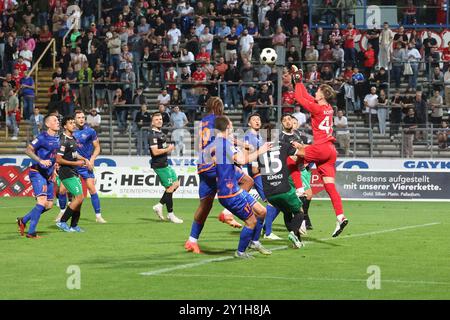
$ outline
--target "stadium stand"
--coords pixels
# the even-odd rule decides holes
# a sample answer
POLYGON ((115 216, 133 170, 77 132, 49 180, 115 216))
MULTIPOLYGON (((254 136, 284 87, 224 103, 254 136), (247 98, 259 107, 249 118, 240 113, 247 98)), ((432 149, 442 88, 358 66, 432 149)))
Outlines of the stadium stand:
MULTIPOLYGON (((226 110, 237 128, 245 126, 245 117, 252 111, 259 111, 266 121, 276 122, 281 112, 295 112, 290 67, 293 63, 303 69, 310 93, 314 94, 321 82, 331 84, 337 92, 336 110, 342 110, 347 124, 335 129, 342 142, 341 155, 360 157, 410 157, 410 147, 415 157, 449 157, 450 132, 446 124, 450 99, 450 32, 442 26, 448 23, 447 13, 438 2, 423 8, 409 0, 397 6, 397 20, 406 26, 390 26, 379 21, 378 26, 358 25, 358 8, 353 1, 318 1, 286 0, 226 0, 208 1, 110 0, 106 1, 88 0, 71 1, 65 0, 13 0, 2 2, 0 9, 0 78, 2 82, 0 93, 0 154, 21 153, 33 136, 33 124, 30 120, 35 105, 42 115, 53 111, 65 116, 80 108, 87 113, 95 107, 101 116, 99 133, 103 154, 137 155, 138 129, 134 119, 142 104, 146 103, 150 112, 158 110, 160 104, 166 105, 169 112, 178 105, 190 121, 186 129, 193 131, 193 122, 200 118, 208 95, 220 95, 225 102, 226 110), (273 47, 278 55, 277 66, 261 65, 259 59, 261 49, 273 47), (409 120, 404 122, 410 107, 415 110, 414 121, 419 128, 408 126, 409 120), (438 21, 427 21, 432 10, 438 21), (436 29, 424 28, 423 23, 434 24, 436 29), (139 87, 144 94, 136 96, 139 87), (16 109, 15 98, 20 101, 16 109)), ((170 122, 165 126, 168 133, 172 132, 170 122)), ((308 117, 303 129, 308 131, 308 117)))

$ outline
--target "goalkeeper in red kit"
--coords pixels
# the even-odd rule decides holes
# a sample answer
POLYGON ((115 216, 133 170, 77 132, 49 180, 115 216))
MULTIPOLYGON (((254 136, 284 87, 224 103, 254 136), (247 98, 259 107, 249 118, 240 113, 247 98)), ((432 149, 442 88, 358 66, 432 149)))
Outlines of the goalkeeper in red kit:
POLYGON ((319 174, 323 180, 325 189, 331 199, 337 219, 336 229, 331 236, 337 237, 349 223, 344 214, 341 197, 336 189, 335 184, 336 169, 335 169, 337 154, 334 144, 336 140, 333 136, 333 109, 330 103, 335 97, 335 92, 333 88, 325 84, 321 85, 317 91, 314 98, 309 94, 302 82, 302 71, 293 66, 295 86, 295 99, 303 108, 311 114, 311 123, 314 141, 312 145, 304 145, 297 142, 292 142, 293 146, 298 149, 297 156, 303 157, 305 163, 315 163, 319 174))

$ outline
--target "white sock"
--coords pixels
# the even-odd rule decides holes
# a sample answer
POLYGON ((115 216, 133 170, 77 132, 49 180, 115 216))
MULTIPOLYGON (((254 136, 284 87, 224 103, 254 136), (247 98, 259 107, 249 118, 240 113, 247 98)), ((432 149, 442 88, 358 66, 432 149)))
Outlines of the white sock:
POLYGON ((253 244, 257 246, 261 245, 260 241, 252 241, 253 244))
POLYGON ((101 218, 102 217, 101 213, 97 213, 96 216, 97 218, 101 218))
POLYGON ((197 240, 199 240, 190 236, 189 238, 189 242, 196 243, 197 243, 197 240))
POLYGON ((174 217, 174 213, 172 212, 168 212, 168 217, 174 217))
POLYGON ((339 223, 342 222, 345 217, 344 214, 340 214, 337 216, 337 220, 339 223))
POLYGON ((232 215, 232 214, 228 209, 224 209, 222 212, 223 214, 228 215, 232 215))

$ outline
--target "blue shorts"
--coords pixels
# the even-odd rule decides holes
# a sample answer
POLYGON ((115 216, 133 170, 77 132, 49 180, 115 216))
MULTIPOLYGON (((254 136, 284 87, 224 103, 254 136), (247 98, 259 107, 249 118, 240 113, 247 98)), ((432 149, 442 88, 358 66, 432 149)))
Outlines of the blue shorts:
POLYGON ((262 201, 266 202, 267 201, 263 188, 262 177, 263 176, 259 175, 255 177, 254 178, 254 186, 260 197, 262 201))
POLYGON ((35 197, 43 196, 47 196, 47 201, 52 201, 54 198, 54 182, 48 179, 43 176, 39 172, 32 170, 30 170, 29 175, 35 197))
POLYGON ((90 178, 95 179, 95 177, 94 172, 89 170, 85 167, 77 167, 76 170, 78 174, 79 174, 81 178, 85 179, 89 179, 90 178))
POLYGON ((246 191, 241 189, 240 193, 232 197, 228 198, 219 198, 219 203, 239 218, 244 221, 248 219, 253 213, 253 207, 257 201, 246 191))
MULTIPOLYGON (((199 199, 203 199, 209 196, 217 193, 217 182, 216 171, 215 167, 207 171, 199 173, 199 177, 200 181, 199 186, 199 199)), ((236 167, 235 173, 235 177, 239 184, 240 180, 241 181, 245 174, 240 167, 236 167)))

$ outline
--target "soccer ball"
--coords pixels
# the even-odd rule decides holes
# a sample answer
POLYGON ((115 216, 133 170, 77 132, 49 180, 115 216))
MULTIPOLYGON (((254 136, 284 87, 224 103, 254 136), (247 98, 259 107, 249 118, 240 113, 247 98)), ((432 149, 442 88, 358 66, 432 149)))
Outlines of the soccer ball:
POLYGON ((263 64, 273 64, 276 62, 277 58, 277 54, 275 50, 271 48, 264 48, 261 53, 260 58, 260 62, 263 64))

